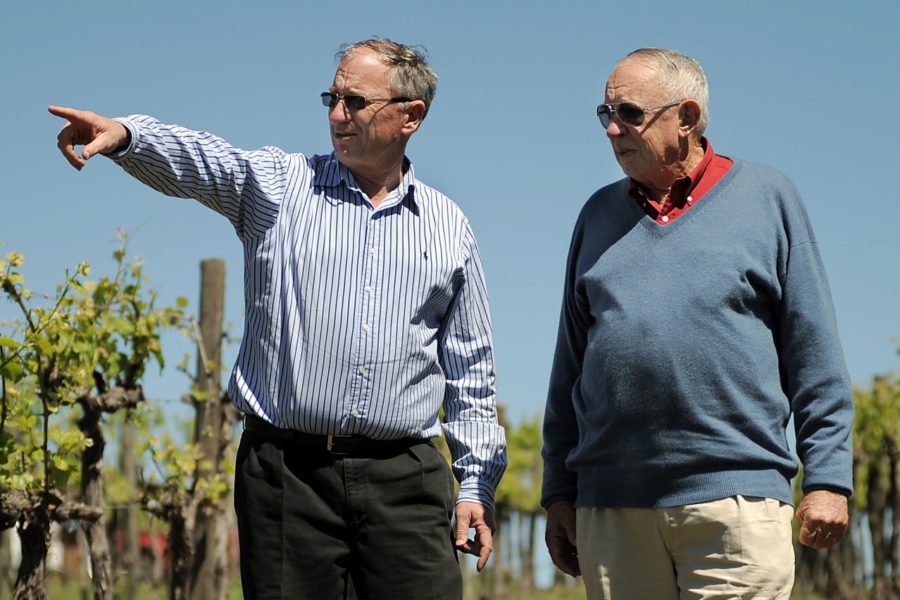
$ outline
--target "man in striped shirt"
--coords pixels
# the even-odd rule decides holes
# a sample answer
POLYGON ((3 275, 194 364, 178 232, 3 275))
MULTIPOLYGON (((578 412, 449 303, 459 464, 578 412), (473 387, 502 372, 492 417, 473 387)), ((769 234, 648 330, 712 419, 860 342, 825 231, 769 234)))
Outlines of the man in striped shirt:
POLYGON ((417 49, 378 38, 343 47, 332 85, 321 96, 328 111, 333 153, 324 155, 289 154, 272 146, 248 153, 211 134, 163 124, 145 115, 112 120, 89 112, 52 106, 50 112, 69 121, 59 134, 59 148, 77 170, 94 154, 105 154, 142 182, 168 195, 194 198, 230 219, 244 247, 246 322, 239 354, 229 384, 229 393, 246 418, 238 453, 235 498, 240 533, 242 583, 247 598, 342 598, 350 578, 362 598, 460 598, 461 584, 455 548, 477 556, 480 571, 491 553, 493 494, 506 465, 504 433, 497 420, 491 325, 481 260, 469 223, 455 203, 417 179, 404 150, 425 117, 435 93, 437 77, 417 49), (456 529, 451 531, 453 483, 449 467, 430 440, 444 431, 460 489, 455 507, 456 529))

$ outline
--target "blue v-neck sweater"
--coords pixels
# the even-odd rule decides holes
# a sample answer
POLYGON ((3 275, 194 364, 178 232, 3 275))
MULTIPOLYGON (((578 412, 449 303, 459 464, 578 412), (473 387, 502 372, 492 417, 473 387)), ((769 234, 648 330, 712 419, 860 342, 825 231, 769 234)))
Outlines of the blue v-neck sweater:
POLYGON ((563 498, 579 506, 666 507, 713 500, 739 494, 792 501, 790 483, 798 464, 789 447, 786 427, 793 414, 798 456, 804 467, 803 488, 851 492, 851 392, 824 270, 805 209, 791 181, 774 169, 739 160, 700 203, 665 227, 644 214, 627 194, 627 180, 617 181, 592 195, 576 223, 567 264, 561 320, 544 423, 544 506, 563 498))

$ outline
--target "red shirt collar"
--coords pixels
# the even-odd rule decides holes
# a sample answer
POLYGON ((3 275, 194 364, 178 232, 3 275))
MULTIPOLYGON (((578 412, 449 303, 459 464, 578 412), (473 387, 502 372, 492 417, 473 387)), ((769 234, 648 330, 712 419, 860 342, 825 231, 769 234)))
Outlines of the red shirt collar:
POLYGON ((687 197, 691 194, 703 177, 715 156, 712 146, 707 137, 703 136, 700 141, 704 151, 702 159, 687 176, 676 180, 672 185, 665 208, 660 207, 659 203, 650 199, 644 186, 630 177, 628 194, 634 199, 640 202, 647 200, 656 207, 658 211, 665 212, 666 208, 674 206, 679 207, 683 206, 687 197))

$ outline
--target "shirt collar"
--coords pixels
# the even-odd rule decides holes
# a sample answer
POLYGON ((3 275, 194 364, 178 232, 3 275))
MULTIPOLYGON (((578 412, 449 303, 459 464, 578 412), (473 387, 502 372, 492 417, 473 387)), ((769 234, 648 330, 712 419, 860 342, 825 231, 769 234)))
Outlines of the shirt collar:
MULTIPOLYGON (((708 138, 704 136, 701 139, 701 145, 704 150, 702 159, 687 176, 678 179, 671 185, 669 196, 669 203, 676 206, 682 206, 687 198, 700 181, 715 156, 712 146, 708 138)), ((631 197, 637 200, 642 200, 649 197, 644 186, 630 177, 628 193, 631 197)))
MULTIPOLYGON (((348 189, 362 191, 352 172, 335 157, 334 152, 329 155, 318 157, 322 160, 314 170, 313 185, 332 188, 344 184, 348 189)), ((418 201, 416 197, 415 190, 417 183, 412 165, 408 158, 404 156, 403 163, 403 176, 397 189, 393 191, 390 197, 399 196, 398 201, 389 201, 382 206, 388 206, 403 202, 409 202, 412 209, 418 213, 418 201)))

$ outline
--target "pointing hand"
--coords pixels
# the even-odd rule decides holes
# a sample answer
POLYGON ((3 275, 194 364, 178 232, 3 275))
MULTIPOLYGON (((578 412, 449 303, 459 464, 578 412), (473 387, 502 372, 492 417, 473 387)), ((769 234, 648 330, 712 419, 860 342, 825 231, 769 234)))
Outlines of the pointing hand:
POLYGON ((74 168, 81 170, 89 158, 98 153, 110 153, 124 145, 128 140, 129 134, 126 128, 116 121, 96 114, 92 112, 57 106, 49 106, 48 110, 52 114, 68 120, 58 135, 58 146, 63 155, 74 168), (74 147, 78 145, 84 145, 80 156, 74 147))

